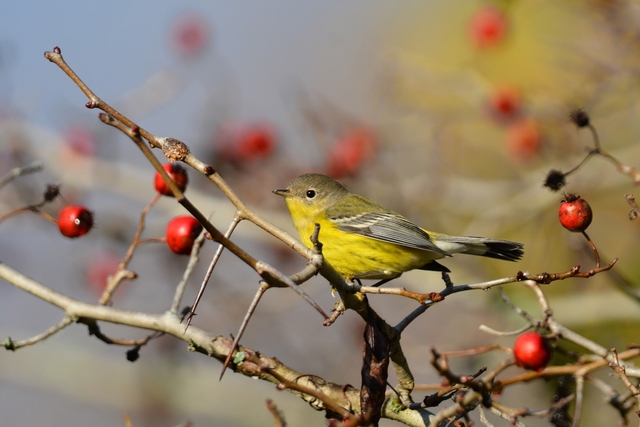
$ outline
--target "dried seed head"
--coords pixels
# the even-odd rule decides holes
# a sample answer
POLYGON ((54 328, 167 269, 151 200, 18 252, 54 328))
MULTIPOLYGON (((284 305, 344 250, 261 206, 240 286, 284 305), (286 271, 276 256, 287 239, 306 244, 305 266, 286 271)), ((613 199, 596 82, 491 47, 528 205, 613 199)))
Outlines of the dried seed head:
POLYGON ((544 186, 549 188, 553 191, 557 191, 566 185, 565 174, 558 170, 552 170, 548 174, 544 182, 544 186))
POLYGON ((580 109, 576 109, 571 112, 569 116, 570 120, 577 126, 581 128, 590 126, 590 118, 588 114, 584 110, 580 109))

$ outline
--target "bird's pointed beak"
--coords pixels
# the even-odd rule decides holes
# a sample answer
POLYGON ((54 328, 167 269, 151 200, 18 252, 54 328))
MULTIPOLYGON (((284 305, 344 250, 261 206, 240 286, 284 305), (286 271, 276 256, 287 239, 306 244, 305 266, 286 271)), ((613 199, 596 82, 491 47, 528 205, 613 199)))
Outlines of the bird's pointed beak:
POLYGON ((283 197, 287 197, 291 195, 291 194, 288 189, 277 189, 272 191, 275 194, 283 197))

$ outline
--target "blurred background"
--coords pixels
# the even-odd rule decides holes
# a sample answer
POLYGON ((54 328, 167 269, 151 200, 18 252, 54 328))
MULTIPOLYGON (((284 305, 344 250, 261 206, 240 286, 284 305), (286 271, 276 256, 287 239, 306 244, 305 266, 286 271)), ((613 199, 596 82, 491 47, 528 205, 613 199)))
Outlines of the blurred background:
MULTIPOLYGON (((561 272, 579 263, 583 269, 594 268, 593 254, 584 250, 584 238, 560 227, 556 213, 562 195, 542 186, 549 169, 571 170, 594 144, 590 133, 568 122, 569 111, 584 107, 598 131, 603 148, 630 166, 640 166, 638 106, 640 54, 640 2, 619 0, 549 1, 308 1, 276 0, 268 2, 225 1, 143 2, 13 2, 4 6, 0 21, 0 173, 40 160, 45 172, 21 178, 0 190, 0 214, 39 201, 47 183, 60 183, 63 197, 44 208, 54 216, 67 203, 83 203, 95 212, 96 229, 80 240, 62 238, 55 226, 28 212, 0 223, 0 260, 50 287, 82 301, 96 301, 135 232, 141 210, 154 197, 153 170, 127 137, 100 123, 77 87, 54 65, 43 59, 43 52, 59 45, 66 60, 95 93, 152 133, 184 140, 197 157, 214 165, 249 206, 280 227, 293 231, 282 200, 270 193, 303 172, 323 172, 431 230, 460 235, 479 235, 516 240, 525 244, 525 258, 517 264, 461 256, 446 262, 456 284, 491 280, 518 272, 561 272)), ((189 419, 196 426, 270 425, 265 399, 274 399, 291 425, 324 425, 323 415, 271 385, 229 373, 219 383, 220 363, 187 351, 185 343, 166 336, 143 348, 138 362, 127 362, 124 348, 106 345, 88 336, 86 327, 74 325, 48 340, 15 353, 0 351, 0 409, 6 426, 123 426, 123 414, 130 414, 134 426, 173 426, 189 419)), ((591 204, 595 216, 589 232, 605 263, 618 256, 617 277, 605 273, 587 280, 571 279, 545 287, 558 321, 609 349, 637 342, 638 302, 621 289, 637 280, 638 223, 630 222, 624 195, 636 191, 632 180, 603 158, 594 158, 567 179, 565 190, 578 193, 591 204)), ((351 312, 327 329, 319 314, 287 289, 268 292, 241 342, 297 369, 337 383, 359 385, 363 323, 351 312)), ((404 332, 403 345, 418 384, 441 382, 430 363, 430 349, 457 350, 495 343, 511 346, 514 339, 478 333, 480 323, 501 330, 514 330, 524 324, 494 291, 456 294, 430 309, 404 332)), ((117 291, 114 307, 155 313, 167 311, 187 261, 160 244, 139 247, 130 266, 140 277, 117 291)), ((193 324, 215 334, 235 334, 259 281, 257 275, 225 253, 213 276, 193 324)), ((4 282, 0 283, 0 338, 25 339, 62 320, 62 312, 4 282)), ((250 224, 241 224, 233 240, 257 256, 291 274, 305 263, 283 245, 250 224)), ((191 172, 187 196, 222 230, 230 223, 234 209, 208 181, 191 172)), ((509 389, 500 401, 511 407, 545 408, 550 405, 554 384, 540 381, 509 389)), ((617 412, 603 403, 603 395, 588 386, 582 426, 611 425, 617 412)), ((162 236, 169 218, 185 212, 173 199, 165 198, 150 212, 145 237, 162 236)), ((371 304, 393 325, 416 307, 415 302, 392 296, 371 296, 371 304)), ((438 273, 412 272, 391 284, 425 292, 443 289, 438 273)), ((455 368, 466 375, 501 361, 504 353, 456 361, 455 368)), ((316 277, 304 287, 327 312, 335 302, 325 281, 316 277)), ((540 310, 533 295, 513 283, 505 290, 521 306, 537 316, 540 310)), ((190 282, 182 305, 191 304, 207 266, 203 261, 190 282)), ((103 331, 114 337, 142 338, 145 332, 103 324, 103 331)), ((216 245, 206 242, 202 258, 212 257, 216 245)), ((603 371, 599 376, 623 391, 622 385, 603 371)), ((549 425, 547 420, 526 419, 526 425, 549 425)))

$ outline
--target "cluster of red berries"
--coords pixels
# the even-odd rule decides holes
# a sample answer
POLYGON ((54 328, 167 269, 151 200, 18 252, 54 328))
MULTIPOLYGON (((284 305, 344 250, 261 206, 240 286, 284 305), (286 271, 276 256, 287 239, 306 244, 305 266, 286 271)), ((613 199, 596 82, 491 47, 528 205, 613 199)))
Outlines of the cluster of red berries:
POLYGON ((330 150, 328 158, 328 174, 334 178, 339 179, 348 176, 352 176, 359 170, 362 165, 374 155, 377 143, 373 132, 364 127, 355 127, 350 129, 339 138, 333 145, 330 150))
MULTIPOLYGON (((537 332, 528 332, 519 336, 515 342, 513 352, 518 366, 535 371, 540 371, 546 367, 550 360, 552 355, 552 349, 547 338, 544 337, 537 332)), ((564 227, 573 232, 584 232, 590 224, 593 216, 592 211, 588 203, 578 195, 568 193, 562 201, 558 211, 559 220, 564 227)))
POLYGON ((236 164, 251 162, 267 158, 274 153, 276 146, 276 133, 273 127, 266 123, 247 124, 231 123, 227 123, 219 128, 216 135, 218 156, 226 161, 232 162, 236 164))
POLYGON ((507 151, 511 158, 523 162, 529 161, 535 158, 541 151, 543 144, 543 138, 542 129, 539 122, 535 119, 526 115, 521 93, 518 89, 513 86, 504 84, 496 86, 490 96, 487 104, 490 117, 498 124, 506 126, 505 138, 507 151))
MULTIPOLYGON (((175 254, 190 254, 195 240, 204 228, 194 217, 186 215, 173 218, 168 224, 166 230, 166 240, 169 247, 175 254)), ((75 238, 83 236, 89 232, 94 224, 94 215, 89 209, 81 205, 70 205, 65 207, 60 211, 57 222, 61 234, 70 238, 75 238)), ((162 165, 181 192, 185 191, 188 183, 188 176, 186 168, 178 163, 171 163, 162 165)), ((172 197, 174 196, 169 187, 157 171, 154 178, 154 187, 160 194, 172 197)))
MULTIPOLYGON (((174 253, 188 255, 191 253, 195 240, 202 231, 203 227, 196 219, 189 215, 175 217, 167 224, 166 231, 166 241, 168 246, 174 253)), ((189 180, 186 168, 179 163, 170 163, 163 165, 163 167, 180 191, 185 191, 189 180)), ((174 195, 160 174, 156 171, 154 179, 154 187, 159 193, 170 197, 174 197, 174 195)))
POLYGON ((490 95, 487 103, 487 107, 490 117, 499 124, 506 126, 506 130, 505 137, 507 152, 511 158, 523 162, 529 161, 535 158, 540 152, 543 146, 543 135, 541 126, 538 120, 526 115, 521 93, 518 89, 513 86, 503 84, 495 87, 490 95))
MULTIPOLYGON (((552 348, 549 343, 548 339, 536 332, 528 332, 519 336, 515 342, 513 350, 517 365, 523 368, 536 371, 540 371, 546 367, 552 356, 552 348)), ((584 232, 592 222, 593 215, 592 210, 588 203, 578 195, 572 194, 567 194, 561 203, 558 212, 560 223, 568 230, 574 232, 584 232)))
MULTIPOLYGON (((511 158, 525 163, 535 158, 542 148, 543 136, 539 122, 533 118, 524 116, 524 111, 521 92, 515 87, 510 85, 502 84, 495 87, 490 95, 487 103, 489 114, 495 121, 507 127, 505 137, 507 152, 511 158)), ((469 36, 474 46, 483 51, 496 49, 504 44, 510 32, 509 18, 503 9, 493 6, 485 6, 476 11, 469 22, 469 36)))

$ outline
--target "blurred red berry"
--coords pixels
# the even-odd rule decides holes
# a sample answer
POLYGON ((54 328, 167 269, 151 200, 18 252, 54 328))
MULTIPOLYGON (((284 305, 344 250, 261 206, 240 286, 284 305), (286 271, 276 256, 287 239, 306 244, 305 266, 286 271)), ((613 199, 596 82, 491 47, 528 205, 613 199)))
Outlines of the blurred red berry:
POLYGON ((96 143, 93 134, 85 128, 78 126, 73 126, 65 130, 64 138, 67 146, 73 153, 89 157, 94 155, 96 150, 96 143))
POLYGON ((192 13, 188 13, 180 16, 173 22, 171 32, 171 41, 174 48, 178 55, 182 57, 194 57, 202 53, 209 42, 209 24, 200 16, 192 13))
POLYGON ((89 232, 93 225, 93 213, 83 206, 75 205, 70 205, 63 208, 60 212, 58 218, 58 226, 61 233, 65 236, 71 238, 81 237, 89 232))
POLYGON ((500 121, 509 121, 519 116, 522 108, 522 102, 520 92, 515 87, 508 85, 499 85, 494 90, 489 99, 489 106, 491 116, 500 121))
POLYGON ((273 151, 275 147, 275 140, 273 131, 266 126, 256 126, 246 130, 242 136, 237 148, 237 154, 239 158, 248 160, 264 158, 269 156, 273 151))
POLYGON ((330 176, 337 179, 355 174, 363 163, 372 157, 376 148, 376 141, 374 133, 362 127, 356 127, 351 129, 338 140, 332 147, 329 153, 328 164, 328 172, 330 176))
POLYGON ((86 274, 87 274, 87 281, 93 291, 94 290, 100 296, 106 287, 108 277, 116 273, 118 270, 120 259, 116 254, 109 252, 102 252, 91 258, 86 274))
POLYGON ((583 199, 579 196, 574 194, 567 194, 562 201, 558 211, 558 216, 561 223, 567 230, 574 232, 582 232, 586 230, 592 222, 593 216, 592 210, 588 202, 583 199))
POLYGON ((275 151, 276 145, 276 136, 273 127, 265 123, 261 123, 249 125, 233 123, 228 123, 221 126, 218 130, 218 144, 219 142, 218 154, 225 159, 233 161, 242 162, 257 160, 267 158, 275 151))
POLYGON ((542 337, 538 332, 526 332, 518 337, 514 343, 513 352, 518 366, 528 370, 540 371, 544 369, 550 361, 552 354, 552 349, 546 338, 542 337))
POLYGON ((485 49, 492 48, 502 43, 506 36, 508 31, 508 19, 502 10, 492 6, 488 6, 478 10, 473 16, 470 22, 469 29, 471 39, 478 48, 485 49))
POLYGON ((521 161, 529 161, 536 157, 542 149, 542 134, 540 126, 537 121, 530 119, 524 119, 516 122, 507 129, 506 139, 508 151, 511 157, 521 161))
POLYGON ((172 251, 177 254, 182 254, 189 255, 196 239, 203 229, 202 225, 193 217, 188 215, 175 217, 167 224, 166 233, 166 238, 167 244, 172 251))
MULTIPOLYGON (((164 164, 163 167, 180 190, 184 192, 188 184, 188 176, 186 168, 180 163, 175 162, 173 163, 164 164)), ((174 196, 170 189, 165 182, 160 174, 156 170, 154 178, 154 184, 156 191, 163 195, 174 197, 174 196)))

